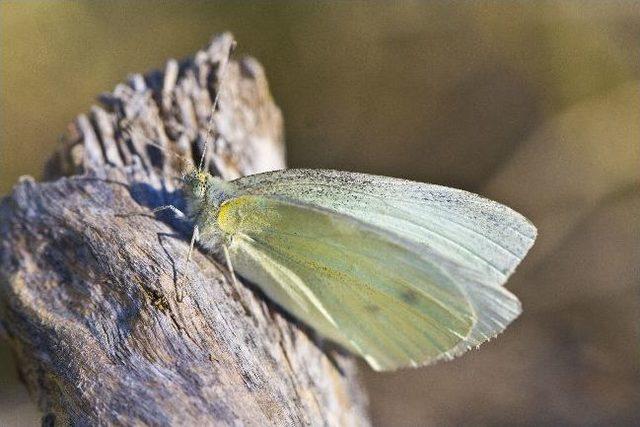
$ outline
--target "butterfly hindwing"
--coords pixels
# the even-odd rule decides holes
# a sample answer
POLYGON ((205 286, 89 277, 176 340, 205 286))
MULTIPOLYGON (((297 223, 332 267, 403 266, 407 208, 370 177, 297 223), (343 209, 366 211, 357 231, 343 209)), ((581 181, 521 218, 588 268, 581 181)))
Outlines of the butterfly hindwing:
POLYGON ((436 261, 425 257, 413 244, 381 229, 345 215, 276 197, 243 195, 229 200, 222 205, 218 219, 219 226, 230 238, 228 244, 233 265, 240 274, 258 284, 270 298, 323 335, 359 354, 375 369, 386 370, 429 363, 444 357, 470 334, 476 321, 476 315, 466 293, 439 267, 436 261))

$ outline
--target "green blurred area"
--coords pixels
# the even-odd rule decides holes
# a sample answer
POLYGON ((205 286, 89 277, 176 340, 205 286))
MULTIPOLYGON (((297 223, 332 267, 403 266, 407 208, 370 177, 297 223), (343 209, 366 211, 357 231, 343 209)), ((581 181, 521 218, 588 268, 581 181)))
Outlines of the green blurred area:
MULTIPOLYGON (((508 204, 528 216, 540 228, 540 240, 508 286, 523 299, 525 314, 502 336, 479 350, 449 364, 386 375, 362 371, 370 391, 372 419, 379 425, 538 424, 632 424, 640 418, 637 286, 640 232, 638 221, 640 169, 640 8, 637 2, 479 3, 379 3, 94 2, 0 2, 0 194, 7 193, 22 173, 38 176, 68 122, 95 103, 96 94, 109 91, 130 73, 162 68, 167 58, 188 56, 204 45, 213 34, 230 29, 239 41, 239 54, 252 54, 265 66, 274 97, 284 113, 289 165, 364 171, 450 185, 481 193, 508 204)), ((6 361, 0 383, 1 424, 19 422, 14 412, 26 401, 6 361)))

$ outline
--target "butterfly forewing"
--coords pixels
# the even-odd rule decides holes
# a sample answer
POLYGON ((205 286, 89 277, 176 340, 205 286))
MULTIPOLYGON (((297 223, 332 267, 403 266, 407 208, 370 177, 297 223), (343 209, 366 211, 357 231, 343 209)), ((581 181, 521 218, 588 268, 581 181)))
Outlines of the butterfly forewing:
POLYGON ((404 237, 436 248, 458 262, 466 264, 486 276, 486 281, 502 285, 526 254, 536 237, 536 228, 521 215, 506 206, 462 190, 394 178, 357 173, 327 170, 288 169, 240 178, 233 183, 248 193, 286 197, 346 214, 394 232, 404 237))

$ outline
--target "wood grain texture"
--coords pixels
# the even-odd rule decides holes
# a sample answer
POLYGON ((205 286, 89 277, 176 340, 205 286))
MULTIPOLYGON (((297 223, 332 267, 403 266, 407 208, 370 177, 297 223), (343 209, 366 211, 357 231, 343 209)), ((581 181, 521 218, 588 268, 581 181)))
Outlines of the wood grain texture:
MULTIPOLYGON (((214 39, 207 49, 182 62, 169 60, 164 71, 134 76, 101 98, 102 103, 70 124, 69 133, 47 165, 44 184, 24 177, 0 204, 0 331, 15 353, 23 380, 44 414, 44 424, 253 425, 367 425, 365 396, 359 385, 353 359, 323 345, 269 302, 251 285, 233 283, 218 259, 197 250, 184 278, 178 274, 187 251, 190 225, 166 212, 158 215, 125 215, 168 204, 184 207, 177 178, 190 162, 183 159, 199 158, 206 137, 213 96, 219 88, 220 69, 233 38, 225 33, 214 39), (174 298, 178 284, 187 294, 181 304, 174 298), (164 152, 147 142, 166 146, 164 152)), ((271 98, 263 69, 255 59, 247 58, 229 64, 214 121, 216 148, 207 152, 207 166, 226 178, 284 167, 282 116, 271 98)))

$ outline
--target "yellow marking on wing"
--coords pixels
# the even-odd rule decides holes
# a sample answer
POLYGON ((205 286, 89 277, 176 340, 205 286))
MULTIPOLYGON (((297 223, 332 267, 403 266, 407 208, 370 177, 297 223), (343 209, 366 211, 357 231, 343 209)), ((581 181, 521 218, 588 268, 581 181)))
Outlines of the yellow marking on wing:
POLYGON ((232 198, 222 203, 218 212, 217 221, 218 225, 222 231, 228 234, 234 234, 239 227, 244 217, 239 214, 247 209, 242 209, 252 204, 250 199, 246 196, 239 196, 241 197, 232 198))

